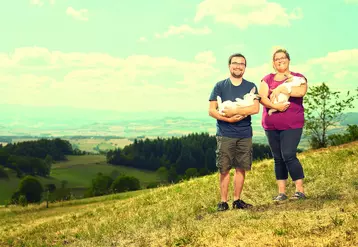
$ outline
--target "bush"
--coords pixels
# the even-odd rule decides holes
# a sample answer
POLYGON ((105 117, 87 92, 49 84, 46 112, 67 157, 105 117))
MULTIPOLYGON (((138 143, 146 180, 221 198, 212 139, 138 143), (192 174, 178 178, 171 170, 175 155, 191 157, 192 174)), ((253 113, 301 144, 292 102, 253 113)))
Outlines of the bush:
POLYGON ((19 204, 24 207, 28 205, 28 202, 25 195, 20 195, 19 198, 19 204))
POLYGON ((161 184, 157 182, 153 182, 149 183, 146 187, 147 189, 156 188, 160 186, 161 184))
POLYGON ((5 167, 0 166, 0 179, 4 178, 7 179, 9 178, 7 173, 4 168, 5 167))
POLYGON ((110 189, 112 182, 113 184, 113 179, 109 176, 104 175, 101 173, 99 173, 92 181, 91 187, 90 190, 92 196, 98 196, 105 195, 110 193, 110 189))
POLYGON ((29 203, 31 203, 40 202, 43 191, 44 191, 42 186, 40 182, 34 177, 30 176, 25 176, 20 182, 20 184, 18 192, 20 194, 19 198, 20 200, 21 195, 24 195, 29 203))
POLYGON ((129 191, 139 190, 140 188, 140 182, 137 178, 130 176, 120 176, 112 183, 111 187, 111 190, 115 193, 129 191))

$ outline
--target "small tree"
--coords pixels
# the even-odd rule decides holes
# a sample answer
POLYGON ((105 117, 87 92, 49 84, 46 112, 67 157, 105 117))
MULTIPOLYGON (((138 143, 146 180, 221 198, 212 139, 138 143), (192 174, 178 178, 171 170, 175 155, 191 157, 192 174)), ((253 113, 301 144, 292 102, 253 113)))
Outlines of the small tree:
POLYGON ((103 175, 102 173, 98 173, 96 177, 92 180, 91 188, 90 189, 93 197, 94 196, 98 196, 102 195, 109 194, 111 185, 113 183, 113 179, 109 176, 103 175))
POLYGON ((187 179, 193 178, 198 176, 199 175, 197 169, 195 168, 188 168, 185 172, 185 176, 183 176, 187 179))
POLYGON ((163 167, 158 168, 156 171, 157 175, 158 175, 161 181, 162 182, 164 182, 168 181, 168 172, 167 168, 162 166, 163 167))
POLYGON ((138 190, 140 189, 140 182, 137 178, 130 176, 120 176, 112 183, 111 188, 111 190, 115 193, 138 190))
POLYGON ((9 178, 8 175, 3 166, 0 165, 0 179, 8 179, 9 178))
POLYGON ((330 127, 334 127, 341 119, 342 121, 343 114, 346 109, 354 108, 353 102, 357 96, 350 96, 349 90, 344 98, 340 96, 341 92, 335 92, 330 90, 328 86, 323 82, 320 86, 312 86, 307 93, 305 99, 305 134, 311 137, 310 144, 312 148, 317 148, 326 147, 328 143, 327 132, 330 127))
POLYGON ((36 202, 40 202, 43 191, 44 191, 42 186, 40 182, 34 177, 30 176, 25 176, 20 182, 18 193, 21 195, 24 195, 26 198, 27 202, 31 203, 36 202))

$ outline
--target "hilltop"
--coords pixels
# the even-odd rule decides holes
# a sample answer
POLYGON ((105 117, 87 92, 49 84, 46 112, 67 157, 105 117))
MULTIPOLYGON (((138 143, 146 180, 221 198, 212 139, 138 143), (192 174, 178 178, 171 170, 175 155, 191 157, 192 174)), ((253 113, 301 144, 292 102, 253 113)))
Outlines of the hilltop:
MULTIPOLYGON (((30 206, 26 208, 12 207, 0 209, 0 246, 172 246, 358 246, 358 241, 358 141, 340 146, 308 151, 299 154, 306 175, 305 186, 308 199, 304 201, 289 201, 282 204, 274 204, 271 199, 276 193, 272 159, 254 163, 252 171, 248 174, 242 198, 256 206, 251 210, 231 210, 220 213, 216 212, 216 205, 219 199, 219 191, 217 174, 194 179, 170 186, 135 192, 53 204, 47 210, 43 204, 30 206)), ((288 189, 289 194, 294 192, 293 184, 290 180, 288 189)))

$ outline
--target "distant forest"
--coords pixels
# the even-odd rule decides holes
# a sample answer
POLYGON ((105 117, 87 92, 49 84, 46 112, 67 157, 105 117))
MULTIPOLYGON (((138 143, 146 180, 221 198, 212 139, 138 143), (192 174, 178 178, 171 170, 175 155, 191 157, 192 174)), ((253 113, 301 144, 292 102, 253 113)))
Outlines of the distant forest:
MULTIPOLYGON (((175 182, 181 178, 189 176, 202 176, 213 172, 217 170, 215 160, 216 141, 215 136, 211 136, 207 133, 194 133, 186 136, 178 137, 173 137, 169 139, 158 138, 150 140, 151 139, 135 139, 133 143, 121 149, 112 150, 107 152, 107 162, 114 165, 120 165, 155 171, 160 171, 165 174, 170 182, 175 182)), ((272 156, 269 146, 261 144, 253 144, 253 160, 271 158, 272 156)))
MULTIPOLYGON (((141 169, 155 171, 159 171, 163 176, 163 181, 176 182, 183 178, 206 175, 217 170, 215 162, 215 157, 216 141, 215 136, 211 136, 207 133, 194 133, 186 136, 178 137, 173 137, 169 139, 160 138, 154 139, 135 139, 133 143, 121 149, 110 150, 106 155, 108 164, 126 166, 141 169)), ((34 141, 28 141, 0 146, 0 166, 6 167, 12 169, 17 172, 18 177, 25 175, 49 176, 53 162, 66 160, 66 155, 83 155, 87 153, 74 148, 68 140, 54 139, 42 139, 34 141)), ((253 160, 273 157, 268 146, 261 144, 253 144, 253 160)))
POLYGON ((19 178, 20 177, 26 174, 30 175, 47 176, 50 174, 52 162, 57 161, 66 160, 66 155, 83 154, 78 150, 73 150, 72 145, 67 141, 57 138, 51 140, 45 139, 15 143, 11 143, 5 146, 0 146, 0 165, 16 171, 19 178))

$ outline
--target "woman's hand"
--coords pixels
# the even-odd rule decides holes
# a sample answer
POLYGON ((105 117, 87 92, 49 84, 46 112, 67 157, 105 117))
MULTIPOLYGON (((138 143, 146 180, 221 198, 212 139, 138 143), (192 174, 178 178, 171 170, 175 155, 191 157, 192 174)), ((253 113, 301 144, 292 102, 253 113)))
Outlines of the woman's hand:
POLYGON ((281 93, 281 88, 279 85, 278 87, 274 89, 270 95, 270 100, 273 104, 276 98, 277 99, 279 94, 281 93))
POLYGON ((286 102, 284 103, 280 103, 274 104, 274 107, 273 108, 281 112, 283 112, 287 110, 290 104, 290 102, 286 102))

